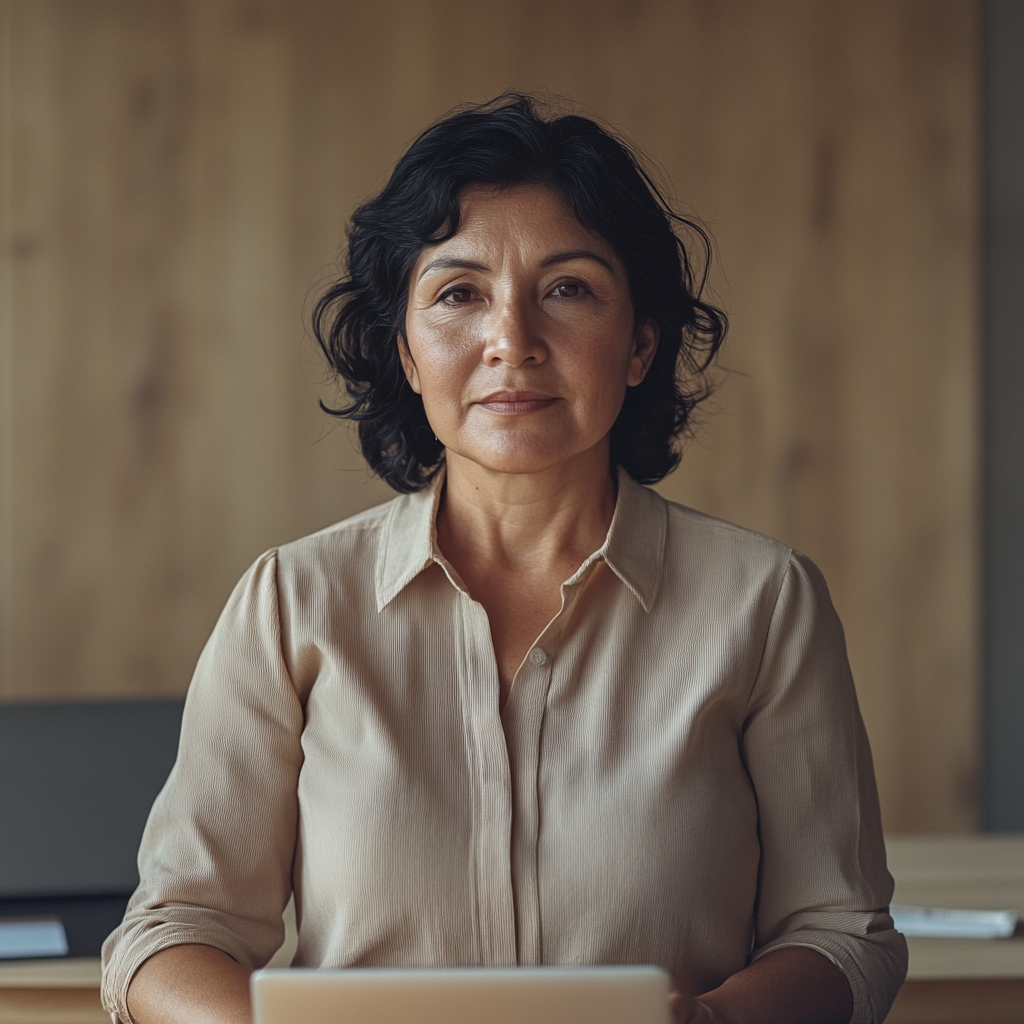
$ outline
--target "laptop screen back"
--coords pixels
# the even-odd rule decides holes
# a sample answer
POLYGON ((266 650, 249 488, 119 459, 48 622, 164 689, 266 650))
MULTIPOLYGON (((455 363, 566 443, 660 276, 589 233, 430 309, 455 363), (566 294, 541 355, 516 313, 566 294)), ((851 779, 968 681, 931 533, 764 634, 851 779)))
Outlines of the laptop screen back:
POLYGON ((298 969, 257 971, 252 980, 255 1024, 393 1024, 397 1021, 414 1021, 418 1024, 656 1024, 669 1024, 670 976, 658 967, 536 968, 411 970, 357 969, 325 971, 298 969))

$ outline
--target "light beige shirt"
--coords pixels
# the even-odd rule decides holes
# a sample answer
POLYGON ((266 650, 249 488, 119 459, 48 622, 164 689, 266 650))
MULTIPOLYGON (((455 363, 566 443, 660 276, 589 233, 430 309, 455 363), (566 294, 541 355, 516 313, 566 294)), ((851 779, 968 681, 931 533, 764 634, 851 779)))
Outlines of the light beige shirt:
POLYGON ((209 943, 251 969, 266 963, 283 939, 282 910, 294 890, 300 924, 296 965, 324 967, 656 963, 669 970, 683 989, 703 993, 771 949, 795 944, 818 950, 844 971, 854 993, 854 1022, 882 1021, 906 973, 906 947, 886 912, 890 894, 871 758, 847 662, 843 633, 818 569, 782 544, 666 501, 621 473, 615 515, 606 541, 562 587, 562 610, 539 637, 516 674, 503 711, 487 616, 437 549, 434 524, 441 485, 381 506, 261 557, 238 584, 199 661, 187 698, 178 760, 153 809, 139 855, 141 882, 122 923, 104 945, 103 1002, 127 1022, 126 989, 140 963, 162 948, 181 943, 209 943))

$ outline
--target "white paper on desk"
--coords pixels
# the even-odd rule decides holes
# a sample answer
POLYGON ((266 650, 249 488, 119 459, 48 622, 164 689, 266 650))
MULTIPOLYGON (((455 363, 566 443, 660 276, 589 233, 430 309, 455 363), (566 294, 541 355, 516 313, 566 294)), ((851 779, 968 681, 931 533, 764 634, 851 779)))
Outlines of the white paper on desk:
POLYGON ((896 929, 909 937, 962 938, 978 938, 982 939, 1005 938, 1013 935, 1019 918, 1015 911, 983 911, 928 908, 900 905, 893 905, 890 910, 896 929))
POLYGON ((68 956, 69 949, 65 931, 61 919, 54 917, 39 917, 35 918, 0 918, 0 960, 52 957, 68 956))

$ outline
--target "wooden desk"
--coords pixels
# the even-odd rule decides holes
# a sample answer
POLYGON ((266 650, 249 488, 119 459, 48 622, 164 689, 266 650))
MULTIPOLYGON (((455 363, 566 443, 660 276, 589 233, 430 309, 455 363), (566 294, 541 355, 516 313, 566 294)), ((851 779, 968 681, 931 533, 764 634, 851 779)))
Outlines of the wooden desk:
MULTIPOLYGON (((910 965, 907 981, 888 1018, 889 1024, 1024 1024, 1024 935, 1002 940, 909 939, 910 965)), ((1024 917, 1024 836, 981 836, 929 837, 890 837, 887 843, 890 870, 897 882, 894 902, 915 905, 970 909, 1015 909, 1024 917)))
POLYGON ((63 960, 0 963, 0 1024, 110 1024, 110 1016, 102 1009, 99 1000, 100 964, 98 959, 63 960))
MULTIPOLYGON (((1005 940, 910 939, 910 972, 888 1020, 888 1024, 1024 1024, 1024 935, 1005 940)), ((919 905, 981 909, 1015 909, 1024 916, 1024 836, 892 837, 888 843, 890 867, 897 881, 895 902, 919 905)), ((0 1024, 110 1024, 98 1000, 99 960, 0 964, 0 1024)), ((287 939, 275 962, 287 964, 294 949, 294 915, 286 913, 287 939)))
MULTIPOLYGON (((100 962, 98 958, 0 962, 0 1024, 111 1024, 110 1015, 101 1008, 99 1000, 100 962)), ((290 900, 284 915, 286 934, 284 943, 268 966, 288 966, 294 954, 297 940, 294 906, 290 900)))

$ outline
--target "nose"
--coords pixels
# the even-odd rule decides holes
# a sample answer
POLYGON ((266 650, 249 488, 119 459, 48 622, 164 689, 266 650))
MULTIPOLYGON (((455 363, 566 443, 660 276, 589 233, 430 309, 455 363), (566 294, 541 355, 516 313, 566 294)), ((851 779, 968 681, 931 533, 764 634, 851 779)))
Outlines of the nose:
POLYGON ((504 364, 511 367, 545 362, 547 354, 546 345, 538 329, 537 318, 528 298, 513 293, 503 297, 495 309, 486 336, 482 357, 485 364, 494 367, 504 364))

